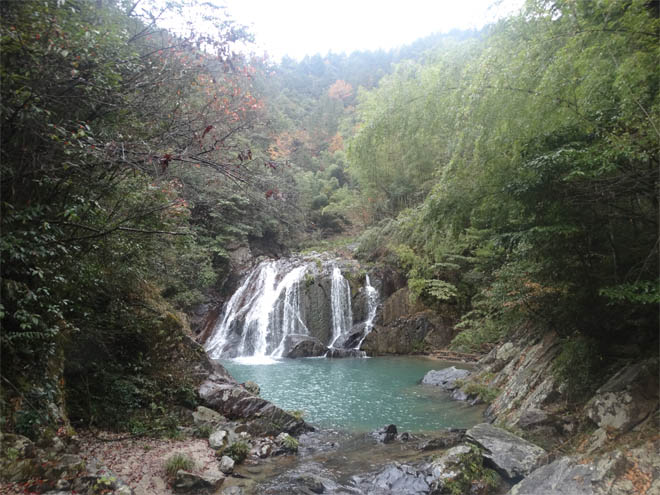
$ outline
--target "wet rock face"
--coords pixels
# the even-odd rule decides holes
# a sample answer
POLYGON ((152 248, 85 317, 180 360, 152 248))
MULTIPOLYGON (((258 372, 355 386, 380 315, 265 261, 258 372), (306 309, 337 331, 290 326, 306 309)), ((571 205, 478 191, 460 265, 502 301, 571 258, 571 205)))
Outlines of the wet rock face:
POLYGON ((389 320, 384 316, 378 320, 371 333, 365 339, 361 347, 370 356, 394 354, 420 354, 429 348, 442 347, 448 345, 454 335, 454 330, 449 319, 442 317, 431 311, 423 311, 413 314, 400 317, 387 324, 382 323, 389 320))
POLYGON ((641 422, 658 408, 658 359, 652 359, 626 367, 619 371, 598 390, 586 406, 587 416, 602 429, 619 433, 625 433, 641 422))
POLYGON ((457 380, 462 380, 466 378, 471 374, 470 371, 463 369, 458 369, 453 366, 440 370, 431 370, 422 378, 422 384, 436 386, 446 391, 452 391, 458 387, 456 383, 457 380))
POLYGON ((484 456, 500 474, 511 480, 518 480, 526 476, 543 463, 547 455, 545 450, 507 431, 489 424, 485 423, 474 426, 466 432, 466 439, 485 450, 484 456))
POLYGON ((654 440, 624 453, 620 451, 613 451, 596 458, 583 459, 576 457, 562 457, 547 465, 539 468, 513 487, 507 495, 534 495, 550 493, 558 495, 631 495, 660 493, 660 459, 657 454, 660 449, 660 441, 654 440))
POLYGON ((557 335, 553 333, 549 333, 536 342, 528 344, 520 343, 508 343, 493 351, 480 362, 484 372, 497 373, 495 378, 489 385, 503 390, 487 409, 486 416, 498 424, 516 425, 525 411, 534 409, 541 410, 546 406, 555 402, 561 398, 560 385, 555 380, 552 370, 554 361, 559 351, 559 341, 557 335))
POLYGON ((331 274, 327 270, 311 274, 302 285, 301 289, 300 312, 300 317, 305 323, 310 335, 322 342, 330 342, 332 335, 332 318, 331 295, 332 281, 331 274))
POLYGON ((320 348, 303 344, 301 349, 295 350, 298 341, 287 341, 287 336, 306 335, 318 340, 325 346, 346 347, 343 342, 353 330, 354 323, 367 317, 371 303, 373 287, 365 287, 366 280, 358 263, 353 260, 342 259, 323 254, 315 254, 307 256, 263 261, 253 268, 226 303, 222 315, 218 318, 212 334, 205 342, 206 349, 213 358, 261 355, 285 356, 291 352, 295 355, 318 355, 320 348))

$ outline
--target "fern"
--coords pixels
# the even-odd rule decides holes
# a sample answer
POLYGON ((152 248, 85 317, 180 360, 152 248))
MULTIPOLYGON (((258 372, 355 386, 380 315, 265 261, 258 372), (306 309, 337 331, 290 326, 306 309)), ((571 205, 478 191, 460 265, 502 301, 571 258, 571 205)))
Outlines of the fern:
POLYGON ((452 284, 448 282, 441 280, 437 280, 425 280, 426 284, 425 291, 436 299, 440 301, 448 301, 456 297, 458 293, 456 287, 452 284))

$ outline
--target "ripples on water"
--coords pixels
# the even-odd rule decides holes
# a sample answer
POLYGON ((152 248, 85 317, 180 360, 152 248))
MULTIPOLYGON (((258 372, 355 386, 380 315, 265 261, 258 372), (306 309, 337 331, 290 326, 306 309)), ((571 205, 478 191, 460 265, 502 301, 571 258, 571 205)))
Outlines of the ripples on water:
POLYGON ((319 358, 297 359, 276 359, 266 358, 242 358, 220 361, 239 382, 254 381, 261 387, 261 396, 286 410, 302 410, 306 421, 318 426, 339 428, 357 432, 371 431, 391 423, 395 423, 400 431, 422 432, 451 427, 466 428, 483 421, 483 408, 473 407, 449 399, 447 394, 432 387, 419 385, 421 379, 430 369, 440 369, 456 364, 422 358, 396 357, 384 357, 364 359, 327 359, 319 358))

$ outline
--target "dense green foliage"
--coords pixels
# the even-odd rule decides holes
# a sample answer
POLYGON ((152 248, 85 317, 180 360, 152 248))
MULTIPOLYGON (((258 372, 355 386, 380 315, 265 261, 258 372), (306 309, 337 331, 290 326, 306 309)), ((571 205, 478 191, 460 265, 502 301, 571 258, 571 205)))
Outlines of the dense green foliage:
POLYGON ((653 5, 643 1, 565 2, 530 1, 520 15, 496 24, 482 40, 464 42, 438 51, 424 64, 402 63, 392 75, 384 77, 377 89, 362 94, 357 108, 361 128, 349 146, 350 170, 373 205, 375 217, 401 212, 397 221, 386 221, 364 236, 363 253, 370 254, 369 244, 382 251, 385 244, 407 271, 412 292, 430 299, 455 299, 465 313, 457 343, 464 349, 477 348, 524 324, 557 331, 571 342, 564 355, 568 368, 584 358, 572 342, 588 340, 593 362, 600 353, 625 357, 641 352, 658 336, 658 169, 659 133, 658 15, 653 5))
MULTIPOLYGON (((182 36, 158 27, 157 2, 62 0, 0 2, 1 213, 2 427, 34 435, 63 421, 64 404, 72 419, 143 433, 175 430, 169 404, 194 405, 193 383, 184 368, 196 353, 188 343, 186 313, 227 287, 232 252, 243 245, 256 254, 277 254, 310 241, 365 227, 357 255, 394 263, 407 273, 410 293, 426 306, 462 316, 454 346, 464 350, 485 350, 512 331, 529 328, 559 332, 563 342, 556 372, 579 398, 598 379, 605 364, 647 352, 657 340, 659 291, 658 240, 660 113, 658 54, 660 22, 653 1, 529 0, 522 12, 481 32, 429 37, 397 51, 308 57, 299 62, 286 58, 279 64, 235 54, 234 43, 250 41, 247 32, 206 6, 203 33, 181 21, 182 36)), ((182 21, 194 0, 167 3, 167 14, 182 21)))
POLYGON ((231 52, 233 42, 248 39, 243 30, 206 8, 206 20, 215 26, 214 34, 190 32, 181 38, 158 27, 151 12, 128 1, 51 0, 1 3, 2 177, 2 283, 1 287, 3 420, 25 431, 56 422, 58 414, 46 406, 69 393, 69 411, 76 419, 126 427, 133 411, 146 409, 160 413, 162 403, 190 401, 180 389, 191 385, 180 377, 168 378, 160 363, 181 339, 185 325, 152 287, 155 282, 178 309, 189 309, 205 299, 203 293, 219 284, 227 272, 227 246, 261 238, 276 244, 288 228, 283 222, 289 213, 283 200, 266 192, 289 180, 263 152, 258 139, 250 139, 264 124, 264 105, 253 85, 261 63, 252 64, 231 52), (67 379, 64 391, 61 380, 63 366, 67 379), (21 393, 32 387, 32 398, 21 393))

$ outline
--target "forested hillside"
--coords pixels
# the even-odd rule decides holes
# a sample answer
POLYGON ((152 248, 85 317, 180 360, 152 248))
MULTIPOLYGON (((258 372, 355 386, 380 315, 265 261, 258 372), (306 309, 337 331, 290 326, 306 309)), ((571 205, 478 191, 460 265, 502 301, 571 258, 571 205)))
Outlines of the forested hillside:
POLYGON ((207 5, 205 28, 186 23, 189 2, 169 2, 182 27, 176 34, 163 27, 160 2, 61 0, 1 2, 1 207, 2 429, 36 437, 68 422, 141 432, 174 427, 168 407, 195 402, 184 358, 188 320, 200 304, 227 296, 231 250, 247 245, 258 255, 278 256, 329 239, 358 242, 357 255, 364 263, 386 263, 404 270, 413 297, 433 310, 450 304, 461 317, 454 349, 483 352, 508 335, 522 331, 556 331, 564 338, 558 375, 567 381, 576 397, 593 388, 614 364, 658 353, 660 80, 658 4, 644 0, 572 1, 529 0, 520 14, 479 31, 436 35, 390 52, 317 55, 278 63, 238 50, 252 35, 207 5))
POLYGON ((618 361, 657 352, 659 287, 658 282, 658 202, 659 144, 658 11, 655 2, 528 2, 523 14, 494 25, 482 40, 468 40, 449 50, 437 51, 427 63, 403 63, 374 90, 363 93, 357 108, 359 129, 348 148, 350 170, 371 205, 371 219, 380 222, 361 238, 364 256, 383 256, 387 250, 408 272, 410 289, 428 304, 449 301, 461 306, 463 331, 453 344, 460 349, 478 349, 524 327, 553 330, 565 336, 561 374, 575 386, 577 395, 596 385, 603 372, 618 361))

